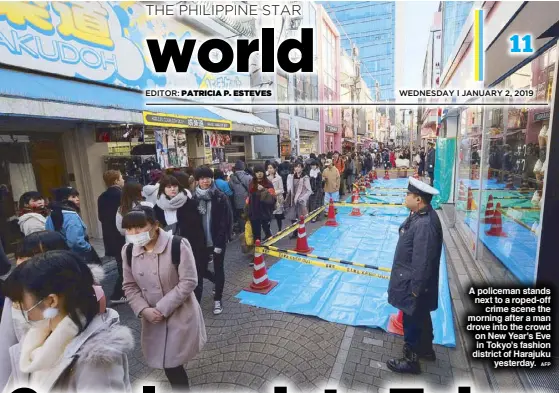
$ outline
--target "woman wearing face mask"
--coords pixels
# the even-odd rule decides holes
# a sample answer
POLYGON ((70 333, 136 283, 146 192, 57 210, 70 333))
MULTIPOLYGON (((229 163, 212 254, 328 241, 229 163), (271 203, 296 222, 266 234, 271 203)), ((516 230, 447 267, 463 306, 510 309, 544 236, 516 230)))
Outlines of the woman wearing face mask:
POLYGON ((202 311, 194 293, 198 280, 195 261, 190 244, 184 239, 180 239, 180 257, 178 261, 173 261, 173 236, 160 228, 153 209, 142 205, 124 216, 123 225, 126 231, 127 242, 133 244, 130 262, 125 247, 123 251, 124 282, 123 287, 129 304, 135 315, 141 318, 142 333, 141 338, 142 351, 149 367, 163 369, 173 389, 182 390, 188 389, 189 383, 184 365, 201 351, 207 339, 202 311))
POLYGON ((17 266, 6 281, 4 291, 13 303, 20 303, 22 316, 31 326, 20 342, 10 348, 10 362, 1 364, 4 368, 12 365, 11 374, 4 391, 9 392, 16 387, 25 386, 41 392, 61 391, 68 392, 114 392, 131 391, 126 353, 133 348, 133 336, 128 328, 120 325, 118 313, 110 309, 103 315, 99 315, 99 308, 93 287, 94 279, 89 269, 75 253, 68 251, 48 251, 17 266))
MULTIPOLYGON (((24 318, 19 304, 14 304, 7 298, 0 323, 0 338, 0 364, 8 364, 9 360, 9 348, 19 342, 30 327, 24 318)), ((65 240, 60 233, 49 231, 39 231, 26 236, 18 247, 16 264, 19 265, 32 258, 48 251, 61 250, 68 250, 65 240)), ((104 272, 102 267, 93 264, 88 265, 93 276, 95 284, 94 289, 96 293, 100 312, 103 313, 106 311, 106 300, 102 288, 100 284, 104 276, 104 272)), ((9 369, 0 368, 0 389, 4 388, 9 376, 9 369)))
POLYGON ((227 196, 217 188, 213 182, 213 173, 211 169, 207 167, 198 167, 195 172, 195 178, 198 183, 195 193, 195 199, 198 204, 198 209, 202 217, 202 221, 205 235, 207 251, 207 258, 201 261, 197 261, 198 285, 195 291, 198 301, 201 301, 203 289, 203 278, 206 277, 215 284, 214 293, 214 307, 213 311, 214 315, 221 314, 223 310, 222 303, 222 295, 225 282, 224 267, 224 259, 227 241, 229 240, 232 227, 233 219, 232 211, 229 204, 227 196), (213 257, 213 262, 214 270, 213 274, 207 270, 210 257, 213 257))
POLYGON ((80 200, 78 191, 70 187, 63 187, 53 191, 55 200, 50 206, 51 214, 47 219, 45 226, 45 230, 55 231, 61 233, 70 249, 80 255, 86 263, 92 263, 101 264, 100 258, 89 242, 86 226, 80 216, 80 200))
POLYGON ((122 189, 122 194, 120 206, 117 211, 116 216, 116 226, 119 231, 122 235, 125 235, 125 231, 122 227, 122 222, 123 216, 136 207, 140 205, 148 206, 153 208, 155 206, 151 203, 143 200, 142 191, 142 184, 134 182, 129 182, 124 185, 122 189))
MULTIPOLYGON (((289 175, 287 182, 287 191, 286 204, 290 212, 289 217, 294 224, 300 216, 304 216, 308 214, 307 204, 310 196, 312 195, 312 190, 309 177, 303 170, 304 167, 302 162, 297 161, 294 166, 294 173, 289 175)), ((291 236, 292 240, 297 237, 297 231, 294 231, 291 236)))
POLYGON ((277 172, 278 166, 276 162, 272 162, 267 166, 268 172, 268 179, 273 185, 276 197, 276 201, 275 208, 273 214, 276 219, 278 231, 282 231, 282 224, 284 217, 283 211, 284 197, 284 192, 283 181, 281 177, 277 172))
POLYGON ((268 238, 272 236, 270 227, 270 223, 276 200, 274 187, 270 181, 265 176, 265 168, 261 165, 254 166, 254 177, 250 184, 248 201, 247 206, 249 219, 250 219, 253 232, 254 240, 264 240, 268 238), (264 232, 265 239, 261 237, 262 228, 264 232))
MULTIPOLYGON (((321 171, 318 165, 317 159, 312 161, 309 175, 309 179, 312 192, 311 196, 309 198, 309 206, 311 211, 317 209, 323 205, 323 198, 324 200, 323 191, 323 181, 321 171)), ((320 215, 312 219, 313 224, 320 215)))
POLYGON ((170 231, 174 234, 186 238, 190 244, 196 261, 205 260, 207 254, 205 245, 206 241, 202 224, 202 219, 198 209, 198 204, 193 200, 191 192, 183 187, 177 179, 173 176, 166 176, 160 180, 160 185, 157 204, 154 209, 157 219, 161 227, 166 231, 170 231))

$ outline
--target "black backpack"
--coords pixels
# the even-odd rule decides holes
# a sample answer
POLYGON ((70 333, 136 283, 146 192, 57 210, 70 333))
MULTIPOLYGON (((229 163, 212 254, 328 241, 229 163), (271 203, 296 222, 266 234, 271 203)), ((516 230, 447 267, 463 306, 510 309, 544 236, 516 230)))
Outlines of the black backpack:
MULTIPOLYGON (((182 237, 178 236, 173 236, 171 253, 172 257, 172 262, 178 270, 179 263, 180 265, 181 249, 180 251, 181 245, 182 237)), ((132 255, 133 243, 128 243, 126 250, 126 255, 128 266, 131 266, 132 255)))

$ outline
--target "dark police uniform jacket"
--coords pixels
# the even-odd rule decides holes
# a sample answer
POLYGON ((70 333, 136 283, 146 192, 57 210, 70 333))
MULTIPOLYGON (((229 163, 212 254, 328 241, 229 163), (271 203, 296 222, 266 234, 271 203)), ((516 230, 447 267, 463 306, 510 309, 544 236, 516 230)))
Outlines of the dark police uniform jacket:
POLYGON ((443 236, 441 224, 438 216, 430 204, 416 213, 410 215, 399 228, 399 238, 396 249, 388 290, 388 303, 407 314, 412 315, 418 306, 423 311, 435 311, 438 306, 438 284, 440 259, 442 251, 443 236))

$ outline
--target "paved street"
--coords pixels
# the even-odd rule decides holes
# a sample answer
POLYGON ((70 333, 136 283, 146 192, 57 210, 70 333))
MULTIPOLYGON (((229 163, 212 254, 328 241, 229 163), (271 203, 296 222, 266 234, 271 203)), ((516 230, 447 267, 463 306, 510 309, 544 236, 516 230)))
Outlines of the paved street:
MULTIPOLYGON (((212 314, 211 283, 207 282, 202 304, 207 328, 208 342, 201 354, 187 366, 192 388, 224 391, 241 390, 245 392, 267 392, 274 382, 282 381, 288 383, 291 389, 297 388, 305 392, 317 391, 329 387, 351 392, 384 392, 396 382, 424 382, 434 390, 445 390, 456 381, 471 381, 466 360, 459 349, 452 349, 436 346, 437 362, 422 362, 423 375, 404 378, 387 370, 385 363, 389 358, 401 355, 403 343, 401 338, 386 333, 380 329, 358 328, 327 322, 316 318, 278 312, 242 305, 234 297, 251 282, 252 270, 248 265, 251 257, 241 254, 239 240, 229 244, 226 253, 226 283, 223 300, 224 312, 217 317, 212 314)), ((123 323, 132 328, 138 344, 130 358, 130 371, 135 387, 145 384, 155 384, 159 391, 171 391, 162 370, 153 370, 145 365, 139 343, 140 325, 126 304, 115 308, 120 312, 123 323)), ((107 274, 104 285, 108 297, 112 288, 116 270, 115 261, 110 261, 105 265, 107 274)), ((294 245, 294 241, 283 239, 277 246, 294 245)), ((318 227, 318 223, 308 225, 309 233, 318 227)), ((273 263, 274 258, 266 257, 268 269, 273 263)), ((102 244, 96 241, 96 248, 102 248, 102 244)))

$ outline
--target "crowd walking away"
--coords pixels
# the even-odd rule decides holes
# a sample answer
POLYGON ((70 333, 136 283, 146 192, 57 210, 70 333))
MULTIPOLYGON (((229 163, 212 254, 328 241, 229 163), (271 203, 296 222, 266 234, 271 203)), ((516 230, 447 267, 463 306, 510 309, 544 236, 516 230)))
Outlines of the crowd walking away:
MULTIPOLYGON (((151 170, 143 183, 133 178, 125 180, 120 171, 112 169, 103 174, 105 189, 97 198, 97 214, 103 235, 104 258, 100 257, 91 242, 81 209, 83 202, 76 187, 59 187, 47 197, 35 190, 26 191, 19 199, 17 216, 21 237, 13 263, 0 246, 0 275, 8 275, 2 287, 2 316, 0 322, 0 388, 9 393, 17 386, 28 386, 42 392, 59 391, 130 391, 128 357, 135 345, 131 329, 121 324, 119 314, 127 306, 140 321, 141 335, 139 343, 142 355, 149 367, 162 370, 174 391, 185 391, 191 386, 186 366, 204 349, 207 339, 204 311, 222 319, 226 308, 223 299, 231 267, 226 266, 226 255, 240 245, 252 270, 262 268, 253 264, 253 248, 257 241, 265 242, 286 227, 333 201, 343 201, 355 188, 356 180, 374 169, 415 168, 421 174, 429 174, 411 190, 405 204, 415 213, 403 224, 406 234, 398 244, 395 268, 407 273, 410 267, 435 274, 439 228, 429 205, 434 161, 430 156, 431 152, 387 149, 371 150, 341 154, 337 152, 278 160, 247 166, 244 161, 236 161, 230 174, 207 165, 184 169, 151 170), (405 247, 417 238, 433 247, 420 252, 430 257, 420 266, 405 247), (106 296, 102 286, 107 261, 116 265, 114 282, 106 296), (209 292, 211 296, 210 307, 203 299, 209 292)), ((388 362, 389 369, 399 372, 418 372, 418 358, 431 356, 432 327, 428 313, 436 304, 436 282, 426 278, 423 284, 413 288, 416 298, 413 302, 399 297, 401 281, 390 280, 389 302, 409 315, 404 320, 406 357, 388 362)), ((312 222, 323 220, 323 214, 312 215, 312 222)))

